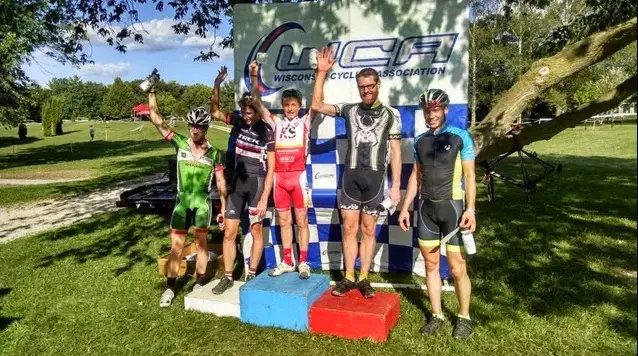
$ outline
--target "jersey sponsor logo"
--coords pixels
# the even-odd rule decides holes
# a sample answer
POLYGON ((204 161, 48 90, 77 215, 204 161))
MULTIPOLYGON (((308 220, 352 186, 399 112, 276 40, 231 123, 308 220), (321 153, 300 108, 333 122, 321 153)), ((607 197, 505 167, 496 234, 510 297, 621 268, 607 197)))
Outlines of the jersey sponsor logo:
POLYGON ((340 259, 342 255, 342 251, 329 251, 326 249, 327 250, 323 250, 322 253, 323 256, 332 256, 337 257, 340 259))
POLYGON ((298 129, 301 123, 301 121, 297 119, 295 119, 295 120, 287 124, 281 124, 282 126, 280 130, 279 139, 293 139, 297 137, 298 129))
MULTIPOLYGON (((375 117, 360 111, 356 112, 352 112, 351 116, 354 120, 353 121, 355 126, 354 135, 355 148, 358 148, 360 144, 365 143, 375 146, 379 143, 379 139, 384 126, 380 124, 385 122, 385 116, 375 117)), ((354 107, 352 110, 356 110, 354 107)))
POLYGON ((195 162, 191 161, 187 161, 184 163, 188 166, 199 168, 209 168, 211 167, 205 164, 195 162))
POLYGON ((260 141, 257 139, 242 133, 241 132, 238 136, 239 139, 244 141, 248 143, 252 143, 258 145, 260 144, 260 141))
MULTIPOLYGON (((353 39, 345 41, 338 40, 327 43, 332 49, 336 63, 336 68, 346 69, 332 71, 328 77, 333 80, 353 78, 358 68, 375 67, 391 68, 383 71, 383 77, 404 76, 441 75, 445 73, 445 67, 449 61, 459 35, 458 33, 436 33, 404 38, 390 37, 371 39, 353 39), (415 60, 426 67, 405 69, 401 68, 411 65, 415 60), (356 69, 351 71, 347 69, 356 69)), ((274 75, 273 82, 289 82, 314 80, 313 70, 309 65, 309 58, 312 46, 304 46, 299 54, 295 54, 293 47, 286 42, 277 48, 271 48, 275 41, 289 31, 299 31, 306 32, 303 26, 295 22, 288 22, 279 26, 258 40, 249 53, 244 66, 244 81, 246 88, 250 88, 249 66, 252 60, 256 59, 258 53, 276 50, 277 54, 275 63, 275 67, 279 73, 274 75), (307 72, 296 74, 285 74, 285 72, 307 72)), ((267 96, 277 92, 284 86, 270 86, 266 84, 260 71, 257 78, 262 96, 267 96)))
POLYGON ((340 204, 340 209, 349 210, 357 210, 361 207, 360 206, 359 204, 352 204, 348 205, 340 204))
POLYGON ((323 173, 319 172, 314 175, 315 180, 316 179, 333 179, 335 176, 335 174, 329 173, 323 173))

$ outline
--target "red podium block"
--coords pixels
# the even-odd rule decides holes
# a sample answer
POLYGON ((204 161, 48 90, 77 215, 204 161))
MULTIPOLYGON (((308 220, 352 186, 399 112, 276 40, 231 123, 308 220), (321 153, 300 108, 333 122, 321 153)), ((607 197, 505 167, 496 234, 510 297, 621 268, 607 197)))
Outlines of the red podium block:
POLYGON ((342 297, 333 296, 330 289, 321 296, 312 306, 309 313, 309 328, 311 333, 331 335, 349 339, 370 339, 374 341, 386 341, 391 330, 398 320, 400 313, 400 299, 398 294, 377 291, 375 298, 365 299, 358 290, 352 290, 342 297))

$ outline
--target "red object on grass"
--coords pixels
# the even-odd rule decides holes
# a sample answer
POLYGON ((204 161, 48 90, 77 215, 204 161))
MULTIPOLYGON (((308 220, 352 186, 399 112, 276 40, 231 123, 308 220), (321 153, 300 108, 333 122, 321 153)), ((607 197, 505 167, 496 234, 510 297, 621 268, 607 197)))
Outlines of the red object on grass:
POLYGON ((311 333, 332 335, 349 339, 370 339, 374 341, 386 341, 392 329, 396 324, 400 314, 400 299, 398 294, 377 291, 374 298, 365 299, 358 290, 352 290, 342 297, 333 296, 330 289, 323 294, 311 307, 309 313, 309 328, 311 333))

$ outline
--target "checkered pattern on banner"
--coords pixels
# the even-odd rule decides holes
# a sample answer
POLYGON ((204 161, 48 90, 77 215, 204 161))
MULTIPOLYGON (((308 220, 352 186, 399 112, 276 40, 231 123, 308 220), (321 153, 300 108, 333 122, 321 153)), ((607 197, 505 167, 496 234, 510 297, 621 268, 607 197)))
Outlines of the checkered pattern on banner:
MULTIPOLYGON (((345 123, 343 118, 317 116, 313 120, 311 133, 310 148, 306 168, 312 203, 308 210, 310 241, 307 260, 313 269, 343 269, 342 238, 341 218, 338 209, 341 187, 341 178, 347 146, 345 123)), ((416 223, 416 215, 413 214, 413 229, 405 233, 398 225, 398 210, 391 217, 384 214, 379 216, 376 232, 377 240, 376 251, 371 269, 376 272, 399 271, 412 272, 421 276, 425 275, 424 263, 418 247, 416 223)), ((413 167, 414 157, 413 143, 414 137, 426 130, 422 112, 418 106, 397 106, 402 118, 402 167, 400 188, 403 197, 413 167)), ((265 264, 269 268, 276 266, 280 261, 282 255, 280 230, 273 210, 264 224, 264 238, 267 242, 264 255, 265 264)), ((467 120, 467 104, 450 105, 448 123, 465 129, 467 120)), ((440 269, 442 278, 450 278, 447 262, 442 257, 440 269)), ((386 194, 391 178, 391 172, 388 167, 385 185, 386 194)), ((293 252, 297 257, 296 228, 293 228, 294 237, 293 252)), ((248 232, 247 219, 242 219, 244 233, 248 232)), ((356 269, 360 265, 357 258, 356 269)))

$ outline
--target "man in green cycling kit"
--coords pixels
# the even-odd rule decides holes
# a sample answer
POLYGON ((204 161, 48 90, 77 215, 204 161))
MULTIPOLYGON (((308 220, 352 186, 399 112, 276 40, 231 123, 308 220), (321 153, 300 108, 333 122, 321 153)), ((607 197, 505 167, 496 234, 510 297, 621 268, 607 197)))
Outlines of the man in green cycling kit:
POLYGON ((171 250, 168 264, 167 279, 167 286, 161 297, 160 307, 169 307, 175 294, 176 278, 186 237, 190 227, 194 227, 194 234, 197 254, 196 261, 196 283, 194 289, 203 287, 208 259, 207 241, 211 219, 212 209, 209 195, 214 175, 222 204, 222 212, 225 207, 226 185, 221 164, 222 156, 220 150, 212 146, 205 137, 211 120, 208 112, 202 107, 196 108, 188 113, 189 138, 177 133, 168 127, 164 119, 159 112, 154 87, 149 91, 149 101, 150 117, 152 122, 165 139, 173 144, 177 151, 177 178, 178 192, 175 206, 171 219, 171 250))

